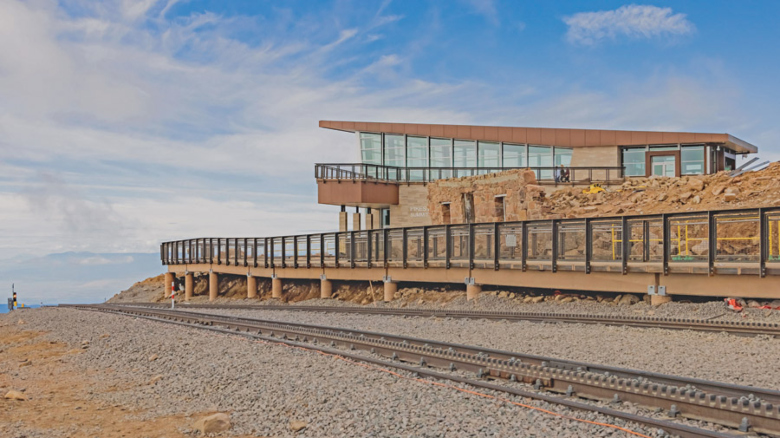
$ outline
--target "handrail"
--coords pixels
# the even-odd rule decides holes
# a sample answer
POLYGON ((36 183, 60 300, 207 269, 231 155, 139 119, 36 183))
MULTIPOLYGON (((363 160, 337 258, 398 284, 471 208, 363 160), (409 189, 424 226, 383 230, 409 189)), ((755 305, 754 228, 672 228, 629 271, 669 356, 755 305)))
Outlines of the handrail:
POLYGON ((363 163, 317 163, 315 167, 315 178, 319 180, 350 180, 377 181, 398 183, 427 182, 443 179, 490 174, 516 169, 530 169, 535 172, 537 181, 545 183, 550 182, 580 184, 600 183, 611 184, 622 184, 625 180, 624 168, 619 166, 563 167, 548 166, 536 167, 402 167, 379 165, 363 163), (569 172, 568 179, 561 178, 560 172, 563 168, 569 172))
POLYGON ((201 263, 272 268, 376 267, 439 268, 464 267, 469 268, 561 271, 562 267, 587 274, 598 271, 623 273, 638 272, 669 274, 677 272, 705 274, 780 275, 780 207, 768 207, 626 216, 439 225, 255 238, 200 238, 163 242, 159 254, 164 265, 201 263))

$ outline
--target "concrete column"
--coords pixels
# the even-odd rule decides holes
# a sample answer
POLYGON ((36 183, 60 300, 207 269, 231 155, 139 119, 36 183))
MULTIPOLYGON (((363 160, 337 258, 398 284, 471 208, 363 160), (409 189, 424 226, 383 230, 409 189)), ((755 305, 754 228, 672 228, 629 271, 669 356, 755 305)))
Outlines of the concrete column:
POLYGON ((348 219, 347 212, 342 210, 339 214, 339 230, 340 232, 344 232, 348 231, 348 224, 347 217, 348 219))
POLYGON ((272 280, 272 298, 276 298, 281 299, 282 297, 282 281, 281 279, 277 277, 273 277, 272 280))
POLYGON ((481 285, 473 284, 468 284, 467 287, 467 300, 471 301, 472 300, 477 299, 482 290, 482 289, 481 285))
POLYGON ((358 212, 354 213, 353 214, 353 230, 356 231, 360 231, 361 229, 361 214, 358 212))
POLYGON ((258 292, 257 283, 257 277, 256 277, 249 275, 247 277, 247 298, 251 299, 257 297, 257 290, 258 292))
POLYGON ((189 272, 185 273, 185 295, 184 300, 189 301, 192 297, 194 289, 194 274, 189 272))
POLYGON ((209 273, 209 301, 213 301, 217 298, 218 294, 218 274, 213 271, 209 273))
POLYGON ((320 286, 321 291, 320 298, 331 298, 332 294, 332 284, 331 280, 328 280, 324 278, 321 278, 321 288, 320 286))
POLYGON ((366 230, 370 230, 374 229, 374 215, 371 213, 367 213, 365 216, 365 226, 366 230))
POLYGON ((168 299, 170 299, 172 288, 172 284, 174 280, 175 276, 174 273, 170 272, 166 272, 164 278, 164 296, 168 299))
POLYGON ((668 295, 650 295, 650 304, 653 306, 658 306, 672 301, 672 297, 668 295))
POLYGON ((394 295, 397 291, 398 287, 398 282, 386 281, 384 283, 384 301, 389 302, 394 299, 394 295))

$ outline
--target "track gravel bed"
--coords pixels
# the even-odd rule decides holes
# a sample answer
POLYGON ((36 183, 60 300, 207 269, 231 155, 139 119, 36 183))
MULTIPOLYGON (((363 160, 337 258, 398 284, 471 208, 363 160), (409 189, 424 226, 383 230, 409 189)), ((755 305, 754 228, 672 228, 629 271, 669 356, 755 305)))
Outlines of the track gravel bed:
MULTIPOLYGON (((564 437, 587 436, 629 436, 625 432, 551 416, 503 403, 370 370, 319 354, 255 342, 236 336, 214 334, 195 329, 121 316, 69 309, 46 308, 24 311, 24 330, 48 331, 47 338, 68 343, 76 349, 89 340, 89 347, 79 354, 68 358, 62 366, 75 368, 85 373, 99 373, 104 379, 84 397, 108 403, 147 408, 141 417, 221 411, 230 413, 235 426, 230 433, 264 436, 513 436, 564 437), (296 433, 288 427, 293 420, 304 421, 307 427, 296 433)), ((614 421, 595 414, 577 412, 540 402, 516 399, 528 404, 596 421, 614 421)), ((657 432, 614 419, 616 424, 654 436, 657 432)), ((0 316, 2 324, 13 323, 19 314, 0 316)), ((181 426, 183 433, 191 433, 191 422, 181 426)))
POLYGON ((765 336, 747 337, 735 336, 723 333, 707 333, 691 331, 636 328, 587 324, 515 322, 459 319, 455 318, 429 318, 309 312, 220 309, 201 309, 186 310, 215 314, 322 325, 411 336, 428 339, 594 363, 752 386, 771 388, 780 387, 780 376, 769 364, 780 362, 780 340, 765 336))

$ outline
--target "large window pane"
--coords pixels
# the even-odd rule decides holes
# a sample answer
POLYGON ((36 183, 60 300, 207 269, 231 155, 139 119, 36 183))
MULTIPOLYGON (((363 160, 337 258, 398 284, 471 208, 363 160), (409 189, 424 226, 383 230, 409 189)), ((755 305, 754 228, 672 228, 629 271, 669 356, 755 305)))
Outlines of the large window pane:
POLYGON ((501 166, 500 153, 500 144, 491 142, 479 142, 478 146, 478 167, 494 168, 498 168, 501 166))
POLYGON ((472 141, 454 140, 454 167, 467 167, 471 168, 476 167, 477 163, 476 148, 476 143, 472 141))
MULTIPOLYGON (((448 139, 432 138, 430 140, 430 164, 431 168, 447 168, 452 167, 452 140, 448 139)), ((435 171, 431 170, 431 179, 448 178, 451 176, 451 171, 435 171)))
MULTIPOLYGON (((428 168, 428 139, 424 137, 407 137, 407 167, 428 168)), ((416 181, 422 181, 425 174, 425 170, 409 170, 410 174, 410 179, 416 181)))
POLYGON ((360 140, 362 163, 371 164, 382 165, 382 151, 381 134, 361 133, 359 135, 360 140))
POLYGON ((681 149, 681 174, 704 174, 705 170, 704 151, 704 146, 683 146, 681 149))
POLYGON ((524 145, 503 144, 503 167, 509 168, 513 167, 520 168, 527 167, 526 146, 524 145))
POLYGON ((561 165, 566 167, 570 166, 571 162, 572 154, 572 149, 567 148, 563 148, 555 147, 554 150, 554 165, 557 167, 561 165))
MULTIPOLYGON (((529 146, 529 167, 533 168, 536 167, 547 167, 551 168, 553 164, 552 148, 547 146, 529 146)), ((542 179, 546 179, 548 180, 553 178, 553 174, 552 169, 547 169, 538 171, 537 172, 537 178, 542 179)))
MULTIPOLYGON (((385 140, 384 163, 387 166, 402 167, 406 167, 406 147, 404 141, 404 136, 398 135, 385 135, 385 140)), ((399 176, 396 169, 388 169, 388 174, 391 179, 399 178, 403 178, 403 172, 399 176)))
POLYGON ((645 148, 628 148, 622 150, 623 160, 623 165, 625 169, 625 176, 646 176, 645 161, 645 148))

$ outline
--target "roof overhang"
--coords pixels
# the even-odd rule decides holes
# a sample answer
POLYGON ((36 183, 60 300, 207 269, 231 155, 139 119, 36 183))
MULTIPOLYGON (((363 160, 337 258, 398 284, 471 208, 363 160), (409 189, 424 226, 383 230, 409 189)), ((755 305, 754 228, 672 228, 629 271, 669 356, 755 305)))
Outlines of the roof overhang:
POLYGON ((337 121, 319 121, 319 127, 349 132, 366 132, 413 135, 483 141, 496 141, 512 143, 525 143, 565 147, 638 146, 653 144, 701 143, 721 144, 738 153, 757 153, 758 147, 726 133, 701 133, 580 129, 554 128, 503 127, 464 125, 419 124, 374 122, 337 121))

